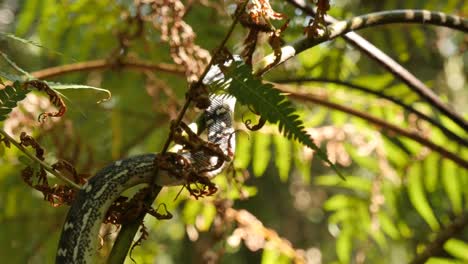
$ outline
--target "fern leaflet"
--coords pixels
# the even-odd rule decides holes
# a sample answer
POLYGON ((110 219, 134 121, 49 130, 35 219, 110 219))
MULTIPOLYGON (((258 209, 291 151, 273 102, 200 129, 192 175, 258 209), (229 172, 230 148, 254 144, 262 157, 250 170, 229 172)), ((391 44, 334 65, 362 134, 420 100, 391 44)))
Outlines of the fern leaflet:
POLYGON ((19 82, 14 82, 13 86, 8 85, 4 89, 0 90, 0 121, 4 121, 12 110, 12 109, 16 107, 17 102, 18 102, 24 99, 29 91, 29 90, 21 88, 21 86, 19 82))
POLYGON ((278 123, 279 130, 283 135, 289 139, 294 139, 316 151, 319 157, 323 160, 341 177, 343 177, 336 167, 328 158, 325 152, 317 146, 306 132, 303 124, 296 112, 294 105, 280 92, 273 87, 273 85, 262 83, 261 79, 253 76, 251 67, 239 61, 235 61, 228 69, 226 73, 226 78, 221 78, 214 82, 213 88, 217 90, 224 90, 236 97, 238 101, 242 104, 250 106, 266 120, 274 124, 278 123))

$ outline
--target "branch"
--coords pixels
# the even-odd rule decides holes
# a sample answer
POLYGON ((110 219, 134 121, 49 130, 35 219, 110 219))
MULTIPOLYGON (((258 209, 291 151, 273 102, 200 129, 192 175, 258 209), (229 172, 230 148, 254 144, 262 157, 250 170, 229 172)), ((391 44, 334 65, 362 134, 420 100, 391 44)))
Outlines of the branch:
POLYGON ((340 85, 345 86, 374 95, 380 98, 383 98, 392 102, 400 106, 406 110, 416 115, 420 118, 430 123, 438 128, 449 138, 463 145, 468 147, 468 141, 453 132, 439 122, 433 118, 425 114, 409 105, 394 97, 385 94, 381 91, 377 91, 367 87, 348 82, 335 79, 321 78, 309 78, 294 78, 278 80, 274 80, 273 82, 282 84, 293 83, 313 82, 317 82, 332 83, 340 85))
POLYGON ((36 162, 40 164, 44 169, 53 175, 57 178, 61 180, 77 190, 81 189, 81 187, 77 184, 61 174, 56 171, 50 166, 46 163, 30 153, 19 143, 7 133, 4 130, 0 129, 0 134, 4 136, 8 141, 14 145, 30 159, 34 162, 36 162))
POLYGON ((436 238, 426 246, 424 251, 420 254, 416 255, 414 259, 409 264, 421 264, 425 263, 431 257, 436 256, 443 252, 443 247, 445 243, 451 238, 461 233, 468 224, 468 211, 465 212, 458 216, 445 228, 438 232, 436 238))
POLYGON ((172 64, 160 63, 156 64, 138 60, 126 59, 117 62, 113 62, 102 59, 94 60, 59 66, 48 68, 30 73, 33 77, 40 79, 49 78, 69 73, 75 72, 97 70, 103 69, 116 68, 120 67, 141 70, 153 70, 165 72, 178 75, 183 75, 184 73, 183 69, 179 67, 172 64))
POLYGON ((278 89, 283 92, 288 94, 289 97, 302 101, 311 102, 321 105, 356 116, 365 120, 381 128, 395 133, 413 140, 430 149, 438 153, 442 156, 453 161, 462 167, 468 169, 468 161, 463 159, 458 155, 448 150, 441 146, 436 144, 414 132, 409 131, 398 127, 383 120, 375 117, 363 112, 358 111, 354 109, 341 105, 331 102, 319 97, 310 94, 300 93, 286 89, 278 89))
MULTIPOLYGON (((468 19, 463 18, 456 16, 452 16, 437 12, 432 12, 424 10, 396 10, 373 13, 356 17, 346 21, 336 22, 326 27, 329 34, 323 34, 323 36, 316 38, 309 38, 303 37, 292 43, 281 48, 282 54, 279 64, 312 47, 335 38, 346 34, 353 30, 358 30, 372 26, 396 23, 413 23, 430 24, 448 27, 466 32, 468 32, 468 19)), ((396 76, 400 77, 401 80, 410 87, 422 98, 428 102, 466 131, 468 131, 468 123, 459 115, 447 106, 428 88, 420 81, 412 75, 400 65, 392 60, 382 52, 371 45, 367 45, 367 49, 369 54, 375 53, 381 63, 396 76)), ((274 62, 276 58, 275 54, 270 54, 262 59, 256 66, 256 72, 274 62)))

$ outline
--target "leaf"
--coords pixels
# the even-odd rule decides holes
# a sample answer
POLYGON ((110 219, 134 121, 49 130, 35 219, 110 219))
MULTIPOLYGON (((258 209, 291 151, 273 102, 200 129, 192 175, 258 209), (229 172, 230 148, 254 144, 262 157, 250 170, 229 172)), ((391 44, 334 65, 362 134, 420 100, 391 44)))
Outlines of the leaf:
POLYGON ((407 164, 408 160, 408 153, 404 151, 404 146, 401 145, 399 140, 395 137, 390 137, 387 135, 383 133, 386 136, 382 137, 383 139, 383 143, 385 150, 387 158, 394 164, 396 168, 401 168, 405 166, 407 164))
POLYGON ((195 224, 196 217, 202 209, 202 204, 197 201, 190 200, 189 199, 185 205, 183 212, 183 218, 185 223, 188 224, 195 224))
POLYGON ((425 195, 423 185, 421 168, 420 164, 415 164, 409 168, 407 173, 408 181, 408 186, 407 184, 409 198, 416 210, 431 228, 434 232, 435 231, 439 230, 440 226, 425 195))
POLYGON ((357 198, 342 194, 338 194, 333 196, 326 201, 323 206, 324 209, 329 211, 338 210, 349 207, 351 207, 360 203, 362 203, 362 201, 358 199, 357 198))
POLYGON ((24 165, 28 166, 32 164, 33 163, 30 158, 24 155, 22 155, 18 157, 18 160, 24 165))
POLYGON ((354 78, 352 80, 355 84, 368 87, 377 90, 381 88, 383 88, 387 86, 394 80, 394 76, 390 74, 386 73, 388 74, 370 75, 362 75, 358 77, 354 78))
POLYGON ((351 221, 351 220, 356 218, 356 215, 354 209, 344 208, 346 209, 341 209, 336 211, 328 217, 328 223, 331 224, 338 224, 351 221))
POLYGON ((424 181, 427 191, 431 193, 435 191, 438 185, 438 181, 439 171, 440 166, 439 165, 441 161, 440 156, 435 153, 430 153, 425 159, 423 164, 424 168, 424 181))
POLYGON ((202 213, 197 216, 196 227, 201 231, 208 231, 210 227, 213 222, 216 215, 216 208, 213 204, 207 203, 202 205, 204 206, 203 207, 201 212, 202 213), (198 221, 199 216, 200 218, 201 216, 203 221, 198 221))
POLYGON ((37 47, 44 48, 44 47, 37 43, 33 41, 24 39, 20 37, 18 37, 12 34, 3 32, 0 32, 0 36, 2 36, 9 39, 20 42, 24 44, 26 44, 33 45, 37 47))
POLYGON ((391 218, 384 212, 382 211, 378 213, 378 215, 379 223, 383 231, 391 238, 395 240, 399 239, 400 238, 400 234, 397 228, 391 218))
POLYGON ((6 119, 8 115, 16 106, 18 102, 24 99, 29 91, 30 90, 21 88, 18 82, 14 82, 13 86, 6 86, 4 89, 0 90, 0 121, 2 121, 6 119))
POLYGON ((369 230, 369 234, 374 240, 380 248, 381 250, 385 250, 386 249, 388 245, 387 246, 387 241, 386 241, 384 233, 379 229, 375 230, 369 230))
POLYGON ((324 175, 322 176, 318 176, 315 181, 317 185, 330 186, 335 186, 342 187, 357 191, 363 191, 366 193, 370 193, 372 184, 370 180, 362 177, 356 176, 346 176, 346 181, 344 181, 335 175, 324 175))
POLYGON ((275 151, 276 155, 275 164, 278 170, 281 181, 286 182, 288 178, 291 164, 291 147, 290 140, 289 142, 286 138, 276 135, 273 136, 273 141, 275 145, 275 151))
POLYGON ((347 121, 349 118, 349 116, 348 115, 343 113, 344 112, 336 111, 331 111, 330 116, 331 114, 331 118, 333 125, 334 125, 339 127, 344 125, 347 121))
POLYGON ((0 72, 0 77, 4 78, 4 79, 12 81, 12 82, 17 81, 23 81, 23 77, 19 75, 9 73, 1 71, 0 72))
POLYGON ((352 247, 352 242, 351 231, 346 229, 344 229, 340 234, 337 240, 336 245, 336 251, 338 258, 341 263, 350 263, 352 247))
POLYGON ((327 117, 329 112, 328 109, 327 109, 323 107, 319 107, 321 108, 317 108, 311 113, 311 117, 307 119, 306 123, 305 123, 307 127, 313 127, 318 126, 324 123, 326 118, 327 117))
POLYGON ((91 86, 74 84, 64 84, 47 82, 47 83, 49 86, 51 88, 55 90, 77 89, 88 89, 93 90, 99 92, 105 93, 108 96, 105 98, 101 99, 96 103, 100 103, 109 100, 111 97, 111 93, 109 90, 101 88, 91 86))
POLYGON ((453 239, 449 239, 444 245, 444 248, 448 253, 457 258, 466 261, 468 261, 468 244, 464 241, 452 238, 453 239))
POLYGON ((236 136, 236 150, 234 162, 236 166, 236 168, 241 168, 246 169, 249 164, 250 164, 251 158, 251 146, 253 145, 251 140, 250 139, 248 134, 244 133, 238 133, 236 136))
POLYGON ((376 173, 380 172, 380 169, 378 165, 375 161, 375 157, 369 155, 365 155, 358 153, 357 149, 349 143, 345 143, 345 148, 347 152, 351 157, 353 162, 360 166, 369 170, 376 173))
POLYGON ((459 262, 452 259, 441 258, 437 257, 432 257, 424 264, 463 264, 459 262))
POLYGON ((215 90, 220 90, 227 89, 229 93, 236 97, 240 103, 251 107, 265 119, 272 124, 278 124, 279 131, 288 139, 294 139, 316 151, 317 155, 329 165, 338 175, 342 176, 335 165, 329 160, 325 152, 316 145, 304 129, 304 126, 297 113, 292 103, 281 92, 277 90, 270 84, 265 84, 258 78, 252 75, 252 70, 250 66, 238 61, 234 61, 226 77, 218 80, 214 81, 213 86, 215 90))
POLYGON ((17 71, 21 73, 25 76, 29 78, 34 78, 30 74, 21 68, 13 61, 8 57, 8 55, 0 51, 0 54, 3 58, 9 65, 11 67, 17 71))
POLYGON ((266 248, 263 249, 262 255, 261 264, 271 264, 278 263, 278 261, 280 254, 277 250, 266 248))
POLYGON ((461 184, 459 176, 457 173, 456 165, 452 161, 448 160, 443 160, 442 165, 442 183, 449 199, 454 213, 459 214, 463 211, 462 204, 463 195, 460 184, 461 184))
POLYGON ((297 155, 293 155, 294 163, 295 168, 298 170, 302 179, 305 183, 310 183, 311 175, 312 158, 308 158, 304 153, 306 151, 311 151, 310 149, 305 147, 299 143, 295 142, 293 144, 294 152, 297 155))
POLYGON ((35 18, 36 18, 37 14, 37 10, 39 10, 39 6, 40 2, 39 0, 28 0, 30 1, 25 1, 24 5, 18 19, 16 26, 16 33, 19 35, 23 36, 27 33, 29 29, 33 24, 35 18))
POLYGON ((258 177, 262 176, 267 168, 270 161, 271 155, 270 149, 271 139, 271 135, 264 134, 259 132, 254 134, 253 151, 253 160, 252 164, 253 170, 254 175, 258 177))

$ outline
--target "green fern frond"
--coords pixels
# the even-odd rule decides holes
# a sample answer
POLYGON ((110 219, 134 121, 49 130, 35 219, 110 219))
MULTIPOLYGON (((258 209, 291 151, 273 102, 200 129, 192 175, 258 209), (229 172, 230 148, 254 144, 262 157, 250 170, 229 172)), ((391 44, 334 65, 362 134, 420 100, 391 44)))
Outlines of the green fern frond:
POLYGON ((262 83, 261 79, 253 76, 251 67, 239 61, 235 61, 229 68, 226 73, 226 77, 215 82, 213 86, 214 90, 223 89, 229 93, 236 97, 238 101, 242 104, 250 106, 265 119, 271 123, 278 124, 279 130, 283 135, 289 139, 294 139, 316 151, 319 157, 327 163, 338 175, 342 176, 334 164, 329 160, 327 156, 312 140, 305 130, 303 123, 300 119, 293 104, 279 91, 274 89, 273 85, 262 83))
POLYGON ((12 86, 6 86, 4 89, 0 90, 0 121, 1 121, 5 120, 10 112, 16 107, 17 103, 18 102, 24 99, 29 91, 29 90, 21 88, 21 86, 19 82, 15 82, 12 86))

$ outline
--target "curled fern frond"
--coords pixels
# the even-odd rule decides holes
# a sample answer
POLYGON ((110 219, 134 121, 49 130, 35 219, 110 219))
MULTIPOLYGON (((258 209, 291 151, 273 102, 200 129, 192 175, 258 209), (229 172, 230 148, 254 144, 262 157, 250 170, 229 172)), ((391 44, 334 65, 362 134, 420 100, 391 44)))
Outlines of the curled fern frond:
POLYGON ((10 112, 15 108, 18 102, 24 99, 29 91, 30 90, 21 88, 21 86, 19 82, 15 82, 12 86, 10 85, 6 86, 4 89, 0 90, 0 121, 4 121, 7 117, 10 112))
POLYGON ((225 77, 216 81, 213 86, 214 90, 222 89, 235 96, 240 103, 251 107, 265 119, 269 122, 274 124, 278 124, 279 130, 283 135, 289 139, 294 139, 306 146, 314 150, 322 160, 326 162, 340 177, 343 177, 334 164, 328 159, 327 154, 318 147, 304 129, 304 125, 297 114, 294 106, 286 97, 286 96, 276 89, 270 84, 262 83, 261 79, 253 76, 251 67, 239 61, 235 61, 225 73, 225 77))

